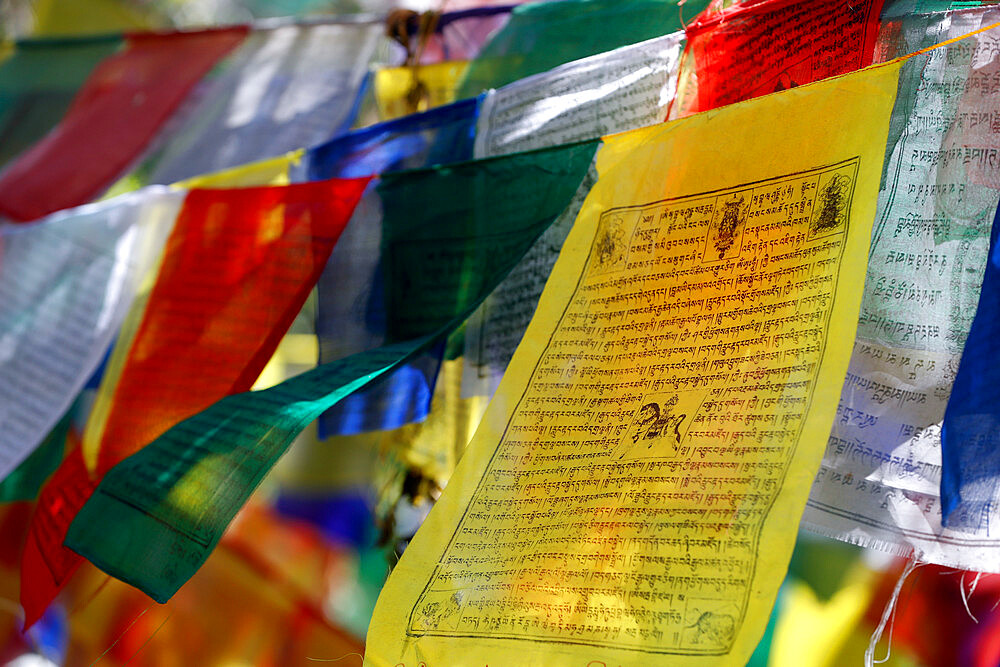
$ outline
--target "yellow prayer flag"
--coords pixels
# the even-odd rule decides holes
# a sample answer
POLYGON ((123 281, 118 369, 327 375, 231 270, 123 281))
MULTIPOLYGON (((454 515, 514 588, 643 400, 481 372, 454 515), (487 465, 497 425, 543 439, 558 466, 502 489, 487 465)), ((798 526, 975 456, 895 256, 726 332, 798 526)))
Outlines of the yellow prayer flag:
POLYGON ((374 81, 375 96, 381 120, 389 120, 450 103, 456 100, 457 85, 468 67, 468 61, 447 61, 426 65, 383 68, 376 71, 374 81))
POLYGON ((33 4, 32 10, 35 16, 34 35, 47 37, 110 33, 147 30, 159 27, 166 27, 166 20, 155 12, 136 3, 129 3, 116 0, 39 0, 33 4))
MULTIPOLYGON (((850 639, 852 632, 861 622, 875 591, 879 573, 858 562, 850 570, 842 586, 826 602, 820 599, 807 583, 794 579, 788 582, 782 601, 782 612, 778 619, 767 667, 798 667, 805 664, 814 667, 828 667, 843 664, 838 658, 850 639)), ((854 655, 854 662, 860 662, 862 653, 854 655)))
POLYGON ((173 186, 187 189, 200 188, 228 188, 249 187, 269 185, 287 185, 290 181, 289 171, 292 166, 299 163, 304 153, 304 149, 299 149, 283 155, 239 166, 214 173, 193 177, 177 183, 173 186))
POLYGON ((606 139, 596 159, 599 176, 563 248, 530 325, 472 442, 443 494, 386 583, 369 630, 366 664, 377 666, 502 665, 743 665, 756 647, 789 561, 802 511, 832 424, 855 333, 889 120, 896 93, 898 62, 606 139))

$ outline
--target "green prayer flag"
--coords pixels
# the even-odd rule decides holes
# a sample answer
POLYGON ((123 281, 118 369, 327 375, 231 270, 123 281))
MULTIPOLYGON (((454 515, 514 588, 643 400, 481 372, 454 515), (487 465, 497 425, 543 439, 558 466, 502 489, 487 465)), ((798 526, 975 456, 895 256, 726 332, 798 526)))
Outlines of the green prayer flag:
POLYGON ((565 63, 681 30, 708 6, 708 0, 688 0, 681 5, 675 0, 562 0, 557 2, 529 3, 515 7, 508 22, 483 48, 479 55, 470 64, 457 94, 461 98, 475 96, 484 90, 496 88, 522 78, 548 70, 565 63))
POLYGON ((593 141, 557 148, 510 155, 500 159, 489 159, 384 175, 378 188, 383 204, 383 265, 389 340, 404 340, 439 329, 474 303, 478 303, 527 251, 535 240, 568 205, 585 174, 597 144, 593 141))
POLYGON ((379 191, 384 203, 383 237, 386 254, 388 311, 396 323, 391 334, 398 342, 326 364, 267 390, 230 396, 174 427, 109 472, 71 525, 65 544, 109 574, 139 588, 160 602, 166 601, 204 562, 241 506, 302 428, 346 396, 398 367, 451 332, 481 303, 572 199, 593 158, 598 142, 588 142, 521 154, 383 176, 379 191))

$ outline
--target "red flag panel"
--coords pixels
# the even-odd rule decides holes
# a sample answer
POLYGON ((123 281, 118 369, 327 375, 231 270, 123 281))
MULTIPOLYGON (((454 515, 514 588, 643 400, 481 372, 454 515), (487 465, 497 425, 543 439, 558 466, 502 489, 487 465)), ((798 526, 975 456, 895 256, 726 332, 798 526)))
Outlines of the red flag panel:
POLYGON ((0 214, 17 221, 33 220, 58 210, 84 204, 98 195, 133 162, 198 81, 225 55, 244 40, 247 30, 243 27, 185 33, 150 33, 127 36, 126 49, 100 62, 77 94, 63 119, 52 131, 8 166, 0 176, 0 214))
POLYGON ((853 3, 840 0, 761 0, 741 3, 720 11, 708 10, 686 28, 687 39, 679 93, 671 118, 711 109, 857 70, 871 64, 878 30, 882 0, 861 0, 853 3))
POLYGON ((305 301, 370 179, 340 179, 284 186, 221 190, 192 190, 187 197, 166 246, 159 273, 118 382, 99 450, 97 475, 90 479, 79 450, 70 455, 41 493, 22 564, 22 600, 29 622, 37 620, 83 559, 62 545, 68 526, 106 471, 178 422, 202 410, 228 394, 249 390, 305 301))

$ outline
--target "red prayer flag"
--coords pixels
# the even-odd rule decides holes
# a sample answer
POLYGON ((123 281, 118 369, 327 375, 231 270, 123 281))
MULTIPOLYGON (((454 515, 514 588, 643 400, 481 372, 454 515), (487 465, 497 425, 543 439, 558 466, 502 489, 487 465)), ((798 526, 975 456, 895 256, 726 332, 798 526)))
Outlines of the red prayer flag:
POLYGON ((89 478, 80 447, 75 447, 66 457, 53 476, 42 489, 31 522, 21 561, 20 601, 25 614, 25 629, 34 624, 83 561, 82 557, 71 551, 62 544, 70 524, 78 511, 93 492, 98 484, 89 478))
POLYGON ((687 43, 685 49, 679 93, 670 117, 674 118, 712 109, 857 70, 872 63, 883 0, 861 0, 854 2, 839 0, 759 0, 740 3, 723 10, 708 10, 686 28, 687 43))
POLYGON ((163 261, 114 393, 99 452, 97 475, 90 479, 78 449, 64 464, 41 492, 22 566, 22 599, 29 625, 38 618, 83 559, 63 545, 68 526, 107 470, 179 422, 230 394, 249 390, 307 298, 370 179, 341 179, 281 186, 223 190, 192 190, 188 195, 165 247, 163 261))
POLYGON ((58 210, 83 204, 94 198, 131 164, 200 79, 225 55, 243 41, 247 31, 245 27, 193 32, 149 33, 126 36, 126 49, 103 60, 95 69, 75 97, 65 116, 53 130, 9 165, 0 176, 0 215, 19 221, 33 220, 58 210))
POLYGON ((100 475, 176 424, 230 394, 249 390, 306 300, 369 179, 365 178, 230 190, 192 190, 185 201, 167 245, 159 274, 118 384, 99 450, 98 471, 100 475))

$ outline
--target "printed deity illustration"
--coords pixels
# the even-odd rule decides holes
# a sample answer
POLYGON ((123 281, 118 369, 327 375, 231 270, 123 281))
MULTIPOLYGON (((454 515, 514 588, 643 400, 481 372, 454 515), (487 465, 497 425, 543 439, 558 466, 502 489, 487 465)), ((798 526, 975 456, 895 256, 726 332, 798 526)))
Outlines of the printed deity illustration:
POLYGON ((846 220, 851 186, 851 178, 843 174, 836 174, 819 193, 819 209, 811 224, 813 233, 821 233, 835 229, 843 224, 846 220))
MULTIPOLYGON (((647 402, 639 409, 634 432, 631 437, 633 445, 638 445, 641 440, 646 443, 646 449, 650 449, 663 439, 667 439, 675 451, 680 444, 682 439, 681 426, 687 417, 686 413, 673 414, 673 408, 678 404, 678 397, 675 395, 661 404, 657 402, 647 402)), ((628 451, 627 447, 618 458, 623 458, 628 451)))
POLYGON ((736 627, 735 620, 732 615, 715 613, 708 611, 700 614, 697 621, 688 627, 685 638, 687 644, 707 644, 713 646, 727 646, 731 641, 735 633, 736 627))
POLYGON ((790 74, 786 71, 780 73, 774 87, 774 92, 779 92, 797 87, 799 84, 792 79, 790 74))
POLYGON ((724 209, 715 240, 714 244, 720 259, 724 259, 728 251, 734 244, 738 236, 738 231, 743 221, 742 209, 745 199, 742 195, 737 199, 723 202, 724 209))
POLYGON ((444 602, 440 600, 424 604, 421 610, 421 616, 419 625, 427 629, 433 629, 448 628, 453 629, 461 612, 462 597, 460 592, 456 592, 444 602))
POLYGON ((597 262, 597 267, 606 267, 614 265, 621 260, 624 250, 624 222, 620 216, 616 216, 602 228, 596 244, 597 262))

